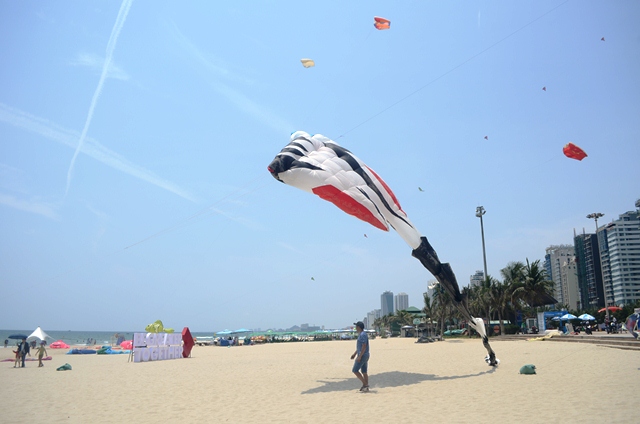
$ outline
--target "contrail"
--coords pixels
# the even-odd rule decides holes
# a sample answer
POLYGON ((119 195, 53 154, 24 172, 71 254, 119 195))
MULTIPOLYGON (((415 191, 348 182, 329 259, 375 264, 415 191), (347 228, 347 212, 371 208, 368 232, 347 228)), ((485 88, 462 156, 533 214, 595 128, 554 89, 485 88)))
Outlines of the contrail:
POLYGON ((87 118, 77 146, 68 170, 65 197, 68 192, 70 185, 73 168, 77 157, 82 148, 88 129, 90 125, 95 107, 102 90, 108 71, 118 37, 123 26, 130 8, 133 0, 123 0, 114 26, 107 45, 106 54, 101 76, 91 102, 87 118))

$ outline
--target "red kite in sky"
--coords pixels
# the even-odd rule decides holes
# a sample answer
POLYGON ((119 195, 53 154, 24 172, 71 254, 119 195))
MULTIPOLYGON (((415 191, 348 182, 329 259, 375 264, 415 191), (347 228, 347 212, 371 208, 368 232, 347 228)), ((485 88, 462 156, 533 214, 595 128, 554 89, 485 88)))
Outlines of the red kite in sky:
POLYGON ((579 161, 583 159, 588 156, 581 148, 570 142, 563 147, 563 153, 569 158, 575 159, 579 161))
POLYGON ((374 17, 374 25, 376 29, 381 30, 385 30, 390 29, 390 21, 387 19, 380 17, 374 17))

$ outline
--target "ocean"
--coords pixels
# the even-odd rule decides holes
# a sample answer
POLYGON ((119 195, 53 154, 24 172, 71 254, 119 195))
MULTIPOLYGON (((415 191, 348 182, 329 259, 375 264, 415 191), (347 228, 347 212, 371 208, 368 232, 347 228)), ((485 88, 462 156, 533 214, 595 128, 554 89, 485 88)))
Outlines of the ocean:
MULTIPOLYGON (((69 345, 86 345, 90 339, 96 340, 96 345, 110 345, 115 344, 117 338, 116 334, 124 337, 125 340, 132 340, 134 331, 56 331, 44 329, 42 330, 51 337, 47 339, 47 345, 55 341, 60 340, 69 345)), ((0 330, 0 348, 3 348, 5 339, 9 341, 8 346, 13 347, 21 340, 8 339, 8 336, 15 334, 22 334, 29 336, 35 329, 29 330, 0 330)), ((208 336, 213 336, 213 332, 192 332, 193 337, 208 336)), ((145 332, 143 330, 134 332, 145 332)))

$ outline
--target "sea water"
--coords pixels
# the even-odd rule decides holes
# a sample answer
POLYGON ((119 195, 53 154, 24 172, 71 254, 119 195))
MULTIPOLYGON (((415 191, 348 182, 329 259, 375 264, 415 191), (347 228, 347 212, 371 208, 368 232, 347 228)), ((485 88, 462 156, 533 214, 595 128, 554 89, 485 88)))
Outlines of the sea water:
MULTIPOLYGON (((51 337, 47 339, 47 345, 55 341, 60 340, 69 345, 93 345, 94 343, 90 340, 95 340, 96 346, 109 345, 115 345, 119 335, 126 340, 132 340, 134 331, 57 331, 44 329, 42 330, 51 337)), ((14 347, 22 340, 7 339, 11 334, 22 334, 28 336, 36 329, 31 330, 0 330, 0 348, 4 347, 4 341, 8 340, 8 347, 14 347)), ((209 336, 213 336, 213 332, 209 333, 205 332, 192 332, 192 337, 209 336)), ((146 333, 142 330, 134 332, 139 333, 146 333)))

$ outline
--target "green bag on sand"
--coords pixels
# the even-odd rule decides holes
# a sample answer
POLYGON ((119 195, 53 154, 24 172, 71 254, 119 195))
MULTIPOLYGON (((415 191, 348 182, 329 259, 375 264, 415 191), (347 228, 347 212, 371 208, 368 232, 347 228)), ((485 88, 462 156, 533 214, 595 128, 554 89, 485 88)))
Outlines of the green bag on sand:
POLYGON ((56 369, 58 371, 72 370, 72 368, 70 364, 66 363, 65 364, 61 366, 56 369))
POLYGON ((536 366, 532 364, 528 364, 521 367, 519 373, 522 374, 536 374, 536 366))

